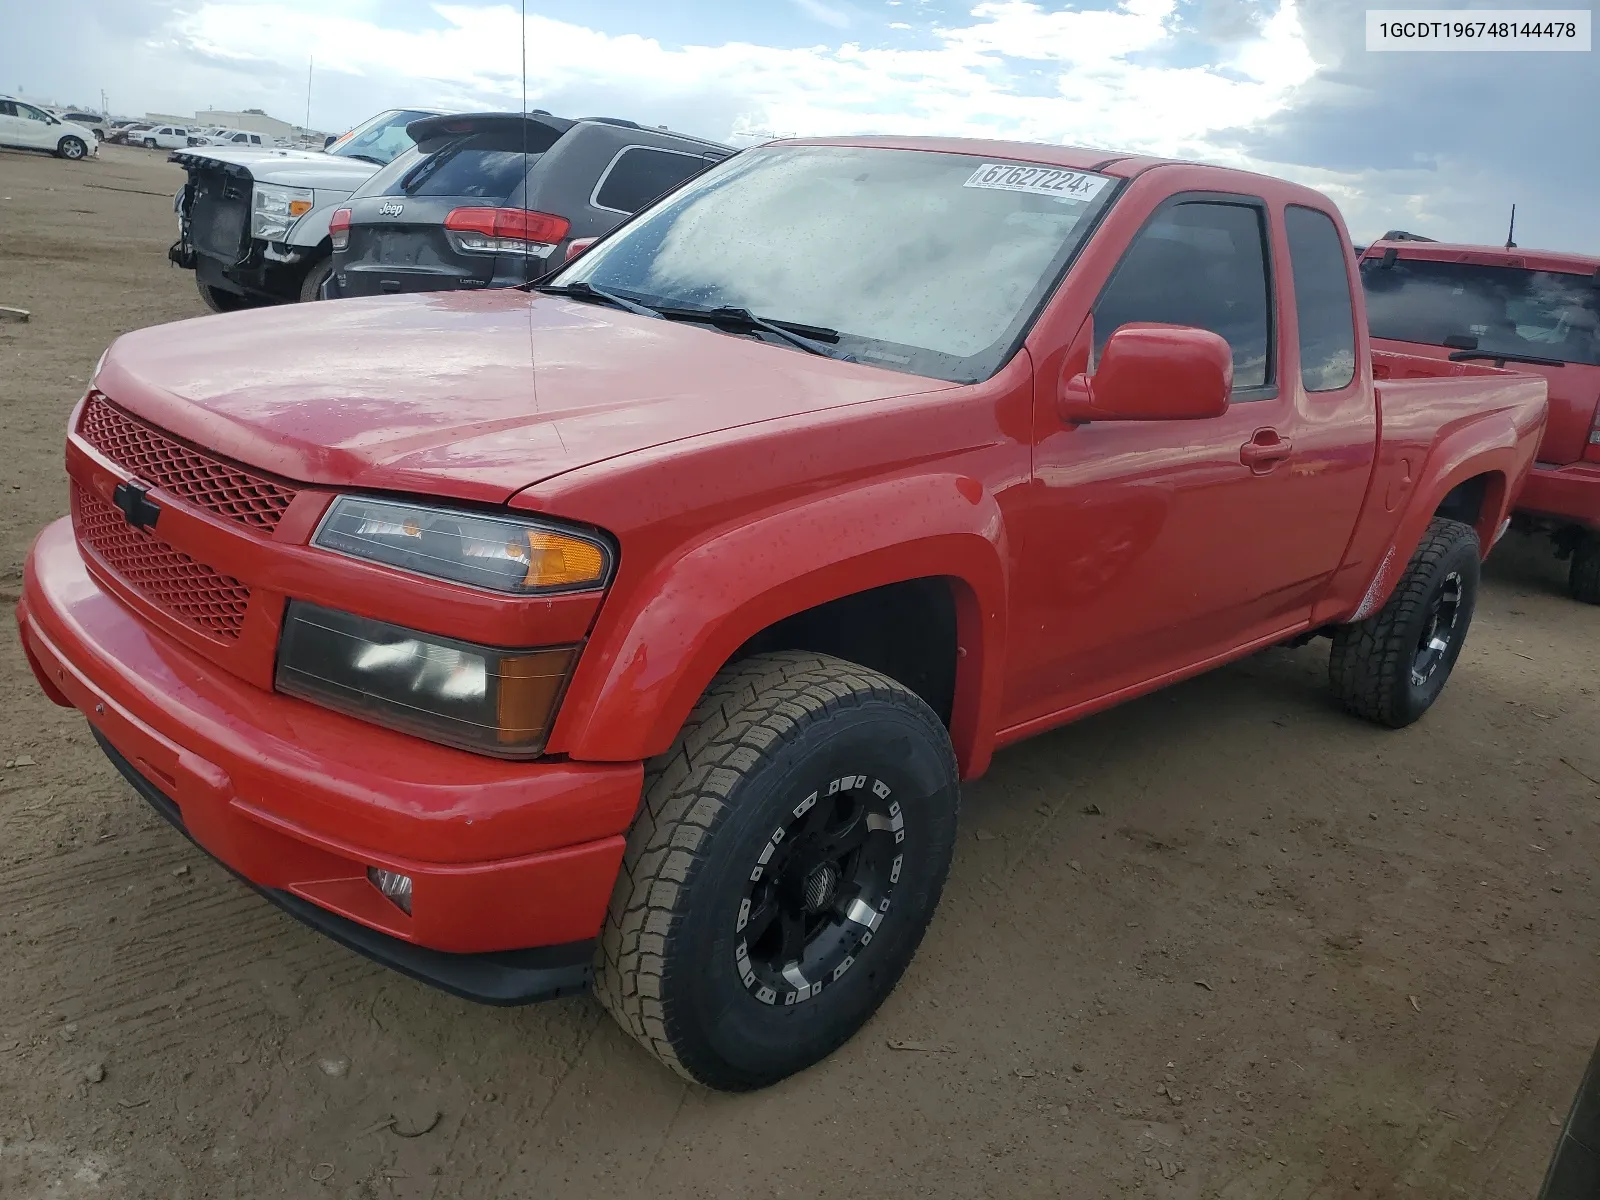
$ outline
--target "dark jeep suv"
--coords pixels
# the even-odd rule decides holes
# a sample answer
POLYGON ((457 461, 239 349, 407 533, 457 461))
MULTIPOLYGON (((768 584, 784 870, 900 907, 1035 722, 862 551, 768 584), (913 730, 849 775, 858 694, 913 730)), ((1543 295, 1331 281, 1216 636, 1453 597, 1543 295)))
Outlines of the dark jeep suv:
POLYGON ((367 180, 331 218, 332 275, 322 292, 325 298, 522 284, 560 265, 571 242, 603 235, 650 202, 735 152, 728 146, 615 118, 566 119, 537 112, 434 117, 410 123, 406 131, 417 144, 367 180))

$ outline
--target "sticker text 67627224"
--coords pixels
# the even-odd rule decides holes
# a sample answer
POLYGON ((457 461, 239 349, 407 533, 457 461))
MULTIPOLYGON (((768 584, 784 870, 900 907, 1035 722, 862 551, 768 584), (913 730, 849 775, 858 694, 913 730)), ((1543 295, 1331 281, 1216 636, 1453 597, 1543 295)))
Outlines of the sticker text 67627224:
POLYGON ((1016 163, 984 163, 976 169, 963 186, 973 188, 1022 192, 1080 201, 1092 200, 1109 181, 1107 177, 1080 171, 1016 163))

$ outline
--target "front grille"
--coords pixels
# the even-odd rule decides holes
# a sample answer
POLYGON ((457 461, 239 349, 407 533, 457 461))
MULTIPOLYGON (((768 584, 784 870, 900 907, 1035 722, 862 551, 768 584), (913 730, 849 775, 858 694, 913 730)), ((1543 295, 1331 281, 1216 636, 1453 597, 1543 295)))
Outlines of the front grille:
POLYGON ((115 407, 101 393, 91 391, 79 423, 79 433, 90 445, 133 475, 181 499, 266 533, 272 533, 297 493, 293 489, 184 445, 115 407))
POLYGON ((227 640, 237 640, 244 626, 251 591, 247 586, 200 563, 155 536, 129 525, 120 511, 90 491, 75 485, 72 490, 73 522, 80 542, 91 550, 133 590, 195 628, 214 637, 227 640))

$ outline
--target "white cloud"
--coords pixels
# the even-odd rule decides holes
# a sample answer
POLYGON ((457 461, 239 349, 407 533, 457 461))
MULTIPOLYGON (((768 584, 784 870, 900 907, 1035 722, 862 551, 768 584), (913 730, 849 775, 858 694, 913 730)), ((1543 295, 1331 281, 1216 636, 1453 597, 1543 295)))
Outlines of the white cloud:
MULTIPOLYGON (((888 132, 996 136, 1160 152, 1205 145, 1208 132, 1237 124, 1241 112, 1270 117, 1314 68, 1300 32, 1294 0, 1285 0, 1259 36, 1217 67, 1164 67, 1147 60, 1171 44, 1175 0, 1129 0, 1112 11, 1050 11, 1026 0, 978 4, 966 25, 934 29, 934 46, 923 49, 875 49, 853 44, 786 49, 739 43, 671 48, 645 36, 612 34, 530 13, 526 29, 538 66, 528 85, 531 104, 580 103, 583 96, 632 97, 632 116, 649 121, 664 103, 679 111, 712 94, 718 126, 693 131, 726 138, 755 128, 801 134, 888 132), (1018 71, 1057 73, 1052 87, 1019 89, 1018 71)), ((511 7, 436 6, 443 29, 399 30, 302 0, 207 0, 174 31, 204 54, 297 63, 314 54, 320 72, 335 71, 364 80, 369 94, 393 95, 404 81, 412 101, 476 107, 519 103, 518 13, 511 7)), ((803 5, 844 15, 817 0, 796 0, 803 5)))

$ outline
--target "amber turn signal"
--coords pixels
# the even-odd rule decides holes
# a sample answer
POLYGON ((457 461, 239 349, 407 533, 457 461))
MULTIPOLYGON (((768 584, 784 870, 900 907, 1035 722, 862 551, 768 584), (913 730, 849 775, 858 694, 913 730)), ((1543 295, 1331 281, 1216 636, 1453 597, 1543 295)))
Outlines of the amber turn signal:
POLYGON ((528 551, 528 567, 523 585, 530 589, 559 588, 599 583, 604 577, 607 565, 605 556, 598 546, 587 541, 553 532, 531 530, 527 533, 528 551))

